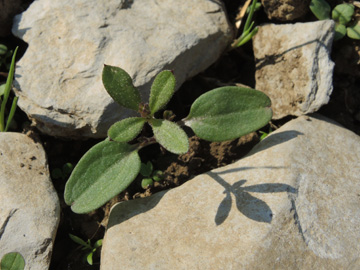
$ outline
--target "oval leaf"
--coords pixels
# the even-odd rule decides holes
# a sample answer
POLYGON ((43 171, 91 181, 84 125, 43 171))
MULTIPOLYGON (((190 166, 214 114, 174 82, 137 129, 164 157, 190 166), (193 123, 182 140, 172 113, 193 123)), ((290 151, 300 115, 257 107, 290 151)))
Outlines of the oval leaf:
POLYGON ((315 16, 320 20, 323 20, 330 19, 330 15, 331 9, 330 5, 324 0, 311 0, 310 5, 310 9, 315 16))
POLYGON ((332 17, 333 19, 341 24, 345 25, 350 22, 352 17, 354 13, 354 6, 351 4, 340 4, 335 7, 332 12, 332 17))
POLYGON ((152 127, 156 141, 160 144, 166 149, 170 152, 177 154, 182 154, 187 152, 189 148, 188 138, 185 132, 176 124, 167 120, 151 119, 150 123, 152 127))
POLYGON ((17 252, 12 252, 4 255, 1 260, 0 269, 3 270, 23 270, 25 266, 25 261, 21 254, 17 252))
POLYGON ((144 118, 136 117, 132 117, 134 118, 128 118, 120 121, 112 125, 108 131, 108 136, 113 140, 117 142, 128 142, 134 139, 141 131, 146 121, 144 118))
POLYGON ((347 34, 349 38, 355 39, 359 40, 360 38, 360 21, 357 21, 356 24, 353 25, 347 28, 347 34))
POLYGON ((341 24, 338 24, 338 22, 335 26, 335 33, 334 40, 338 40, 344 37, 345 36, 347 31, 345 26, 341 24))
POLYGON ((193 103, 188 117, 184 120, 186 125, 192 128, 196 135, 203 139, 211 141, 224 141, 237 138, 254 131, 264 126, 270 121, 272 116, 271 103, 270 99, 262 92, 250 88, 230 87, 222 87, 213 90, 202 95, 193 103))
POLYGON ((103 85, 111 97, 119 104, 124 107, 138 111, 141 100, 139 91, 134 87, 132 80, 129 74, 121 68, 107 65, 104 65, 102 76, 103 85))
POLYGON ((172 72, 167 70, 160 72, 156 77, 151 87, 151 89, 149 103, 150 110, 152 115, 159 110, 165 106, 169 101, 174 93, 176 81, 174 76, 172 72))
POLYGON ((106 140, 97 144, 88 151, 80 160, 74 169, 65 187, 64 197, 67 204, 71 206, 74 213, 86 213, 96 209, 121 192, 126 189, 139 173, 141 161, 137 152, 131 145, 124 143, 120 143, 106 140))

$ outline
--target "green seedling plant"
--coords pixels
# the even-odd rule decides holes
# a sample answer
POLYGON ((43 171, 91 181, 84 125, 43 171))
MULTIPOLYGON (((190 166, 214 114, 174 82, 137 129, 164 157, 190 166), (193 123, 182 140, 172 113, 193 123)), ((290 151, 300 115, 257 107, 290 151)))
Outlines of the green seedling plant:
POLYGON ((51 175, 53 179, 60 179, 65 180, 69 177, 71 173, 74 168, 73 164, 69 163, 65 163, 62 167, 63 168, 56 168, 51 171, 51 175))
POLYGON ((346 3, 337 5, 332 11, 330 5, 324 0, 311 0, 310 9, 315 16, 320 20, 333 19, 335 22, 335 35, 334 40, 338 40, 343 38, 346 34, 350 38, 360 40, 360 21, 355 22, 351 23, 352 17, 354 14, 354 5, 346 3))
POLYGON ((189 149, 189 143, 187 134, 180 126, 186 126, 192 129, 197 136, 207 141, 223 141, 235 139, 263 127, 272 119, 271 100, 263 93, 254 89, 231 86, 217 88, 206 93, 197 98, 190 108, 189 115, 177 123, 170 121, 173 117, 165 111, 163 120, 156 118, 155 113, 164 108, 174 93, 176 81, 172 72, 168 70, 160 72, 155 78, 152 84, 148 103, 142 103, 138 89, 134 87, 132 79, 126 71, 118 67, 105 65, 102 74, 102 78, 104 86, 109 95, 119 104, 124 107, 136 111, 138 116, 124 119, 112 125, 109 129, 107 138, 94 146, 83 156, 75 167, 65 187, 64 197, 65 201, 75 213, 86 213, 98 208, 127 188, 132 183, 139 173, 141 168, 141 161, 138 153, 140 149, 152 144, 158 143, 169 152, 176 154, 186 153, 189 149), (153 137, 147 138, 140 138, 139 143, 128 144, 139 135, 145 124, 150 125, 153 132, 153 137))
POLYGON ((5 132, 8 130, 16 109, 18 97, 14 97, 7 121, 5 123, 5 114, 6 106, 12 86, 13 79, 15 67, 15 59, 18 48, 17 46, 13 55, 11 63, 9 72, 5 86, 6 87, 0 88, 0 105, 1 103, 0 112, 0 132, 5 132))
POLYGON ((23 257, 20 253, 16 252, 10 252, 12 253, 8 253, 3 256, 0 263, 0 269, 3 270, 23 270, 25 267, 25 261, 23 257))
POLYGON ((11 61, 8 60, 12 58, 11 57, 13 53, 13 51, 8 49, 6 45, 2 44, 0 44, 0 68, 5 67, 6 70, 9 70, 11 61))
POLYGON ((258 31, 258 27, 253 28, 254 26, 254 21, 252 21, 253 16, 255 11, 259 9, 261 6, 261 2, 260 4, 257 0, 253 0, 251 5, 248 10, 248 14, 246 22, 241 35, 232 43, 231 48, 234 49, 239 47, 243 45, 252 39, 252 38, 258 31))
POLYGON ((153 171, 153 164, 149 161, 145 164, 146 163, 141 163, 140 171, 140 175, 143 177, 144 177, 141 182, 141 185, 143 189, 147 189, 147 188, 152 186, 154 183, 155 182, 161 181, 164 177, 164 175, 162 171, 158 170, 153 171))
POLYGON ((85 251, 84 259, 89 265, 93 265, 93 255, 97 250, 99 248, 102 246, 102 240, 104 239, 100 239, 95 242, 94 245, 92 245, 90 239, 87 240, 87 242, 76 236, 71 234, 69 234, 69 236, 73 241, 81 246, 82 246, 82 250, 85 251))

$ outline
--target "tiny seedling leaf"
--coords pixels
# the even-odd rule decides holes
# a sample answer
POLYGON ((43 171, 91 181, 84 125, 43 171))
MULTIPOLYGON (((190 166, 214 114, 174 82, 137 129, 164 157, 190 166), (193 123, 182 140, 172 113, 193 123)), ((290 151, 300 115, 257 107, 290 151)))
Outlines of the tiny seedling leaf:
POLYGON ((345 25, 350 22, 352 17, 354 13, 354 6, 351 4, 340 4, 335 7, 332 12, 332 19, 340 23, 341 24, 345 25))
POLYGON ((0 267, 1 270, 23 270, 25 266, 25 261, 21 254, 17 252, 12 252, 4 255, 1 260, 0 267))
POLYGON ((338 24, 338 22, 335 26, 335 33, 334 40, 339 40, 345 36, 347 31, 346 28, 346 26, 342 24, 338 24))
POLYGON ((151 173, 152 173, 153 167, 152 163, 149 161, 145 164, 146 163, 141 163, 140 174, 145 177, 150 177, 151 173))
POLYGON ((130 76, 127 72, 120 68, 115 66, 105 65, 103 69, 102 78, 103 83, 105 88, 109 94, 116 102, 122 106, 133 110, 138 111, 141 100, 139 91, 134 86, 132 80, 130 76))
POLYGON ((147 189, 149 187, 153 185, 153 179, 149 178, 145 178, 143 179, 142 180, 141 185, 143 189, 147 189))
POLYGON ((94 247, 95 249, 101 247, 102 245, 103 239, 100 239, 96 241, 94 245, 94 247))
POLYGON ((70 236, 71 240, 78 244, 82 246, 86 249, 91 248, 91 245, 90 245, 79 237, 78 237, 74 235, 69 233, 69 238, 70 236))
POLYGON ((6 46, 2 44, 0 44, 0 57, 2 55, 6 55, 6 54, 8 50, 7 46, 6 46))
POLYGON ((175 78, 172 72, 167 70, 164 70, 157 75, 151 87, 149 102, 150 111, 152 115, 156 112, 164 107, 169 101, 174 93, 176 82, 175 78))
POLYGON ((323 20, 330 19, 330 15, 331 9, 330 5, 324 0, 311 0, 310 5, 310 9, 312 12, 319 20, 323 20))
POLYGON ((93 265, 93 252, 91 252, 87 254, 86 259, 89 265, 93 265))
POLYGON ((186 125, 192 128, 196 135, 203 139, 211 141, 224 141, 237 138, 254 131, 264 126, 270 121, 272 116, 271 103, 270 99, 263 93, 254 89, 229 86, 215 89, 200 96, 192 105, 188 117, 184 120, 186 125))
POLYGON ((359 40, 360 38, 360 21, 357 21, 354 25, 347 27, 347 34, 349 38, 355 39, 359 40))
POLYGON ((138 117, 130 117, 132 118, 127 118, 113 124, 108 131, 108 136, 113 140, 119 142, 128 142, 134 139, 141 131, 146 121, 146 119, 138 117))
POLYGON ((135 179, 139 172, 141 163, 139 155, 132 145, 121 143, 105 140, 92 147, 80 160, 74 169, 65 187, 64 197, 67 204, 71 206, 74 213, 86 213, 96 209, 127 188, 130 183, 135 179))
POLYGON ((154 136, 157 142, 170 152, 177 154, 182 154, 187 152, 189 148, 188 138, 185 132, 176 124, 167 120, 151 119, 150 121, 154 134, 154 136))

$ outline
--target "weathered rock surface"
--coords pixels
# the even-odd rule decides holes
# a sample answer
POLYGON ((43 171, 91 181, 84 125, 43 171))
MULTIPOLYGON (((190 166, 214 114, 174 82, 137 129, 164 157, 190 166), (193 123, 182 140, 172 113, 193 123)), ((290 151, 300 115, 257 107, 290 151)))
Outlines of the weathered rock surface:
POLYGON ((305 15, 309 10, 310 0, 273 0, 261 0, 264 10, 267 15, 269 19, 273 19, 283 21, 291 21, 299 18, 305 15))
POLYGON ((304 114, 315 112, 323 105, 328 103, 331 94, 333 89, 332 83, 332 79, 334 64, 330 59, 331 47, 334 35, 334 22, 330 20, 307 23, 302 23, 278 25, 271 24, 260 26, 257 34, 253 39, 253 45, 256 62, 256 89, 260 90, 266 93, 272 99, 273 119, 279 119, 288 115, 293 115, 298 116, 304 114))
POLYGON ((25 135, 17 133, 0 133, 0 258, 5 254, 11 252, 19 252, 24 257, 26 265, 25 269, 44 270, 49 268, 53 244, 60 216, 60 209, 58 197, 52 185, 49 175, 45 152, 40 144, 33 142, 30 138, 25 135))
POLYGON ((29 44, 27 51, 17 65, 16 78, 19 98, 19 105, 28 115, 41 131, 51 135, 73 137, 105 137, 108 127, 117 120, 130 116, 132 112, 119 107, 109 96, 102 85, 101 76, 103 64, 118 66, 125 70, 134 78, 135 86, 139 87, 144 101, 148 100, 150 81, 163 69, 174 69, 178 87, 188 78, 193 76, 205 69, 215 61, 232 39, 232 32, 220 1, 197 0, 186 1, 168 0, 99 1, 95 0, 37 0, 21 15, 15 18, 13 33, 29 44))
POLYGON ((101 270, 121 269, 286 269, 360 269, 360 182, 360 137, 353 133, 325 119, 303 116, 286 124, 260 143, 243 159, 233 164, 196 177, 178 188, 165 192, 161 192, 147 198, 120 203, 112 209, 102 251, 101 270))

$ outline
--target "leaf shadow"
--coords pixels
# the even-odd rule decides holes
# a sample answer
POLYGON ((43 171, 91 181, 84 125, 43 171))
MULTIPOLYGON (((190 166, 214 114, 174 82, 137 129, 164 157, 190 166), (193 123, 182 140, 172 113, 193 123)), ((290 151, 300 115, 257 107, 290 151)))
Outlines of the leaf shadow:
MULTIPOLYGON (((234 195, 236 203, 236 207, 240 213, 253 220, 258 222, 271 223, 273 215, 273 213, 269 206, 263 201, 250 194, 249 192, 256 193, 271 193, 282 192, 297 193, 296 189, 287 184, 275 183, 262 184, 243 187, 247 180, 240 180, 231 185, 218 175, 223 173, 208 172, 207 174, 224 187, 225 198, 221 202, 218 208, 215 218, 215 222, 217 226, 221 225, 228 217, 232 208, 233 201, 231 196, 231 192, 234 195)), ((244 168, 239 168, 239 170, 254 169, 258 169, 259 167, 248 167, 244 168)), ((279 169, 284 167, 261 167, 264 168, 279 169)))

